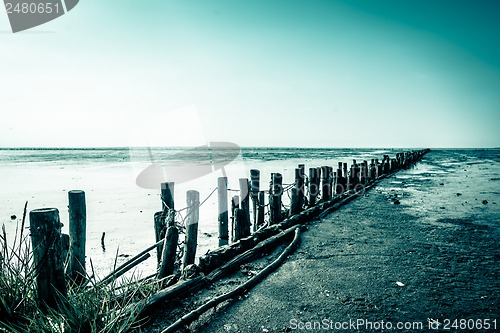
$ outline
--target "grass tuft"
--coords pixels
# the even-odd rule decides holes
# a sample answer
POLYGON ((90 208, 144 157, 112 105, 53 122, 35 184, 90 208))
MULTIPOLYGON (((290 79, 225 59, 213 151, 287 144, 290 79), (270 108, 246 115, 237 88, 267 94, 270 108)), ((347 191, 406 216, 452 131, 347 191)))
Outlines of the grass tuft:
POLYGON ((100 284, 92 277, 88 278, 88 282, 83 286, 68 282, 68 297, 61 301, 57 311, 39 307, 36 296, 36 278, 33 262, 29 234, 24 232, 26 219, 27 205, 26 201, 22 222, 18 225, 11 245, 3 224, 0 236, 0 319, 0 332, 18 333, 31 332, 74 333, 114 333, 127 332, 140 326, 139 316, 143 309, 143 300, 158 290, 160 284, 145 280, 139 280, 134 276, 127 278, 116 279, 106 284, 100 284))

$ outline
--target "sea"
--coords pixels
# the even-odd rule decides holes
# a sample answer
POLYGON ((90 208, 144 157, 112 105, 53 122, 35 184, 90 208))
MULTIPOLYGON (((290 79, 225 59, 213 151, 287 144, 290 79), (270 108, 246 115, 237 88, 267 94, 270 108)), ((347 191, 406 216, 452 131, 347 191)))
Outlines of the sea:
MULTIPOLYGON (((85 190, 87 210, 87 271, 91 261, 94 272, 99 277, 107 275, 113 268, 155 243, 154 228, 154 214, 162 208, 160 197, 161 182, 174 181, 175 209, 182 212, 186 205, 186 191, 193 190, 199 191, 200 203, 197 257, 218 247, 217 222, 217 177, 228 177, 229 197, 239 194, 239 178, 250 178, 250 169, 261 170, 260 190, 268 190, 272 173, 282 173, 284 186, 293 183, 295 168, 302 163, 307 168, 323 166, 333 166, 335 170, 338 162, 352 163, 353 158, 359 161, 381 158, 386 154, 392 156, 407 149, 278 148, 241 148, 234 145, 225 150, 215 150, 205 147, 192 148, 180 147, 84 148, 44 149, 36 148, 0 148, 0 225, 4 226, 8 239, 12 241, 21 222, 26 201, 28 211, 41 208, 55 208, 59 210, 64 233, 68 233, 68 190, 85 190), (104 249, 100 242, 105 232, 104 249)), ((490 179, 498 179, 499 149, 485 150, 437 150, 446 163, 455 163, 465 156, 486 160, 485 165, 491 173, 490 179)), ((149 275, 156 271, 156 251, 151 251, 152 257, 137 267, 136 275, 149 275)), ((444 171, 424 161, 414 172, 413 177, 427 173, 444 171)), ((411 180, 412 173, 408 173, 394 183, 411 180)), ((283 199, 285 206, 289 199, 285 194, 283 199)), ((29 228, 29 217, 25 226, 29 228)))

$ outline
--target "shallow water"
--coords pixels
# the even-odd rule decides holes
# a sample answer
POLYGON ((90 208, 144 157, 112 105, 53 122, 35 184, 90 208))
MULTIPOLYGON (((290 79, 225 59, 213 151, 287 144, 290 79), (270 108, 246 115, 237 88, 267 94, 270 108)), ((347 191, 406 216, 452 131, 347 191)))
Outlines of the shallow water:
POLYGON ((434 150, 425 156, 423 160, 414 167, 396 174, 393 181, 394 187, 382 189, 388 192, 392 191, 394 195, 398 195, 401 205, 406 205, 410 213, 420 217, 419 221, 443 228, 453 228, 475 220, 475 216, 480 211, 482 216, 486 217, 485 221, 477 221, 472 226, 479 228, 485 223, 497 223, 500 219, 500 195, 499 191, 500 181, 500 150, 434 150))
MULTIPOLYGON (((68 233, 67 191, 76 189, 85 190, 87 202, 87 254, 99 276, 112 270, 116 253, 120 255, 118 263, 135 254, 154 243, 153 217, 155 212, 161 209, 159 182, 158 189, 141 188, 136 182, 137 176, 154 162, 172 161, 178 167, 185 167, 188 173, 191 166, 199 163, 210 162, 210 158, 204 150, 186 152, 184 148, 155 148, 151 149, 135 148, 118 148, 114 149, 0 149, 0 224, 5 224, 10 238, 21 217, 25 201, 28 201, 28 210, 45 207, 55 207, 59 209, 64 232, 68 233), (106 233, 106 251, 102 250, 100 241, 102 232, 106 233), (11 215, 16 215, 16 219, 11 220, 11 215)), ((481 200, 486 197, 493 201, 498 201, 498 186, 500 154, 498 150, 434 150, 416 167, 398 174, 394 179, 394 189, 403 191, 401 184, 405 182, 408 201, 403 200, 402 204, 411 205, 417 214, 421 210, 436 210, 438 217, 440 206, 450 206, 451 200, 474 201, 474 196, 481 200), (438 177, 448 188, 455 187, 457 192, 464 192, 459 198, 443 196, 438 202, 426 202, 426 191, 440 191, 438 177), (477 188, 476 177, 482 177, 486 183, 477 188), (463 168, 469 172, 457 172, 463 168)), ((261 173, 261 189, 267 189, 271 172, 283 173, 283 184, 293 183, 294 169, 301 163, 306 164, 306 168, 325 165, 336 166, 339 161, 351 163, 353 158, 358 160, 380 158, 385 154, 393 155, 402 150, 380 149, 307 149, 285 148, 243 148, 236 158, 222 168, 202 176, 195 175, 188 181, 175 185, 175 208, 178 210, 186 206, 186 190, 198 190, 201 202, 216 188, 217 178, 226 175, 229 180, 229 189, 238 190, 238 178, 249 177, 249 169, 259 169, 261 173)), ((217 247, 217 198, 215 193, 200 207, 200 215, 198 256, 217 247)), ((145 274, 154 272, 156 262, 154 256, 139 267, 145 274)), ((284 199, 285 205, 288 199, 285 194, 284 199)), ((229 192, 232 196, 238 192, 229 192)))

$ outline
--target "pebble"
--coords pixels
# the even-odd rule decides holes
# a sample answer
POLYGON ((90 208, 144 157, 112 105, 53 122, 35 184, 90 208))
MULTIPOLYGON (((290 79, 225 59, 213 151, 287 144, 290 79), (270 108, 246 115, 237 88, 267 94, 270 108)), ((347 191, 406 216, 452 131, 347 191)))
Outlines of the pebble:
POLYGON ((400 203, 400 201, 396 199, 396 201, 395 199, 393 203, 396 205, 399 205, 400 203))
POLYGON ((483 200, 482 203, 484 204, 488 204, 488 201, 487 200, 483 200))
POLYGON ((17 216, 15 215, 11 215, 11 220, 16 220, 17 218, 17 216))

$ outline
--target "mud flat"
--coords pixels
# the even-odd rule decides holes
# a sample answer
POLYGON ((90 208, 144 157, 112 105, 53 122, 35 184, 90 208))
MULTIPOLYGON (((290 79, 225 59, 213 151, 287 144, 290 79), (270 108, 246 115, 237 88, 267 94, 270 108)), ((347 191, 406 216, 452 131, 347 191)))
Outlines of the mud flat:
MULTIPOLYGON (((374 332, 397 330, 399 323, 407 326, 400 331, 432 331, 446 328, 450 331, 494 331, 500 329, 500 269, 499 216, 500 152, 496 150, 433 150, 414 168, 400 172, 384 180, 374 189, 322 220, 309 224, 308 231, 303 233, 301 246, 280 268, 243 297, 222 304, 188 327, 193 332, 286 332, 316 329, 320 331, 338 331, 342 324, 345 329, 374 332)), ((271 259, 264 258, 259 261, 245 266, 230 280, 223 282, 222 288, 235 287, 234 279, 244 280, 253 270, 257 270, 271 259)), ((160 310, 151 331, 157 331, 168 323, 169 319, 161 319, 160 310)), ((200 292, 190 303, 201 303, 209 297, 200 292)), ((179 303, 174 313, 182 315, 183 303, 179 303)), ((213 295, 222 292, 212 290, 213 295)))

